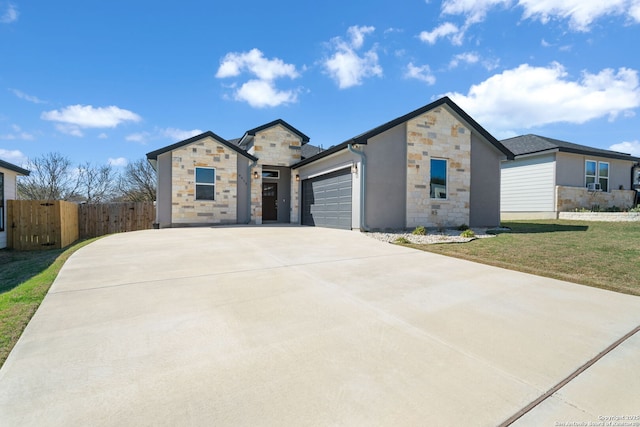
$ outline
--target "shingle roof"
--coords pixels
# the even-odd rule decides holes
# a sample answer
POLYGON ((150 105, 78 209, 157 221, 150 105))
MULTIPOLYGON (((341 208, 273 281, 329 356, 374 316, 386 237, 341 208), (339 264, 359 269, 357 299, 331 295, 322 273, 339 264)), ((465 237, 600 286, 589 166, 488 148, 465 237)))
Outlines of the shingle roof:
POLYGON ((501 141, 503 145, 513 152, 517 156, 544 153, 551 151, 556 151, 596 156, 623 160, 640 161, 640 158, 633 157, 629 154, 609 150, 605 150, 555 139, 531 134, 528 134, 501 141))
POLYGON ((208 131, 203 133, 179 142, 148 153, 146 156, 148 160, 157 160, 157 157, 162 154, 177 149, 195 142, 206 137, 210 137, 231 149, 248 158, 253 161, 257 161, 257 158, 242 149, 237 145, 230 142, 220 137, 211 131, 208 131))
POLYGON ((299 167, 347 148, 348 144, 360 144, 365 145, 369 139, 422 114, 441 106, 446 105, 479 134, 500 151, 509 159, 513 159, 513 153, 487 131, 448 97, 443 97, 418 109, 365 132, 355 137, 340 144, 334 146, 316 155, 302 161, 293 166, 294 168, 299 167))
POLYGON ((20 167, 8 162, 1 160, 0 161, 0 167, 16 172, 19 174, 27 176, 30 175, 30 171, 20 167))

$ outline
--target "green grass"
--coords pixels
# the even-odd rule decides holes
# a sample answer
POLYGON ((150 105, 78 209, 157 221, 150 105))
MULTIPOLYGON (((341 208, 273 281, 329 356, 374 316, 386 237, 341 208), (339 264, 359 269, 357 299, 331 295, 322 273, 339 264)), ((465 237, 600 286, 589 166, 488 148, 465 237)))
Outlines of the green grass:
POLYGON ((3 364, 26 326, 42 301, 66 260, 78 249, 96 240, 92 239, 74 244, 66 249, 22 252, 7 250, 0 250, 0 367, 3 364))
POLYGON ((512 228, 510 232, 501 233, 494 238, 478 239, 468 243, 427 245, 407 245, 418 249, 510 269, 640 296, 640 222, 594 222, 555 220, 541 220, 521 222, 504 222, 502 226, 512 228))

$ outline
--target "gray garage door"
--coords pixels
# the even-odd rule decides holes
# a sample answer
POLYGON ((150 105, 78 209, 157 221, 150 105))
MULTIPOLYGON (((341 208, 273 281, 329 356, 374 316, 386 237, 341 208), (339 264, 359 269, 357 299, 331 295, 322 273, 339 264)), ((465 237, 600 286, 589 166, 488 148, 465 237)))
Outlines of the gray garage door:
POLYGON ((351 219, 352 213, 352 177, 349 168, 303 181, 302 190, 302 224, 334 228, 351 229, 352 223, 351 219))

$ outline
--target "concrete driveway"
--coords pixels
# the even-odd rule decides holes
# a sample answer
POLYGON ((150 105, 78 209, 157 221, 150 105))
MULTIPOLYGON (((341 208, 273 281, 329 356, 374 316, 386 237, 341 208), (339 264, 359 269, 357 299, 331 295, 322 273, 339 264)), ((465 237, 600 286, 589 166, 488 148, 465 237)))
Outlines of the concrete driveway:
MULTIPOLYGON (((0 426, 176 426, 337 425, 496 426, 513 416, 640 324, 640 298, 472 263, 382 243, 356 232, 304 227, 233 227, 153 230, 109 236, 82 249, 70 258, 0 372, 0 426)), ((517 421, 514 425, 553 426, 600 421, 599 417, 640 416, 640 334, 635 334, 517 421)))

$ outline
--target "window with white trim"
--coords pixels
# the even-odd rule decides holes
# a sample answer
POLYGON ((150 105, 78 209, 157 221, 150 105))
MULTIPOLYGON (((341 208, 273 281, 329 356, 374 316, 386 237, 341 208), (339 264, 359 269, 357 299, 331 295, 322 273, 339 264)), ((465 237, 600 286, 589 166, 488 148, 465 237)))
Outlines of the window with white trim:
POLYGON ((430 159, 430 197, 433 199, 447 199, 447 167, 448 163, 446 159, 430 159))
POLYGON ((609 162, 598 162, 594 160, 586 160, 585 165, 585 186, 589 188, 597 187, 599 185, 601 191, 609 192, 609 162))
POLYGON ((215 188, 216 172, 214 168, 196 167, 195 170, 195 188, 196 200, 215 200, 215 188))

